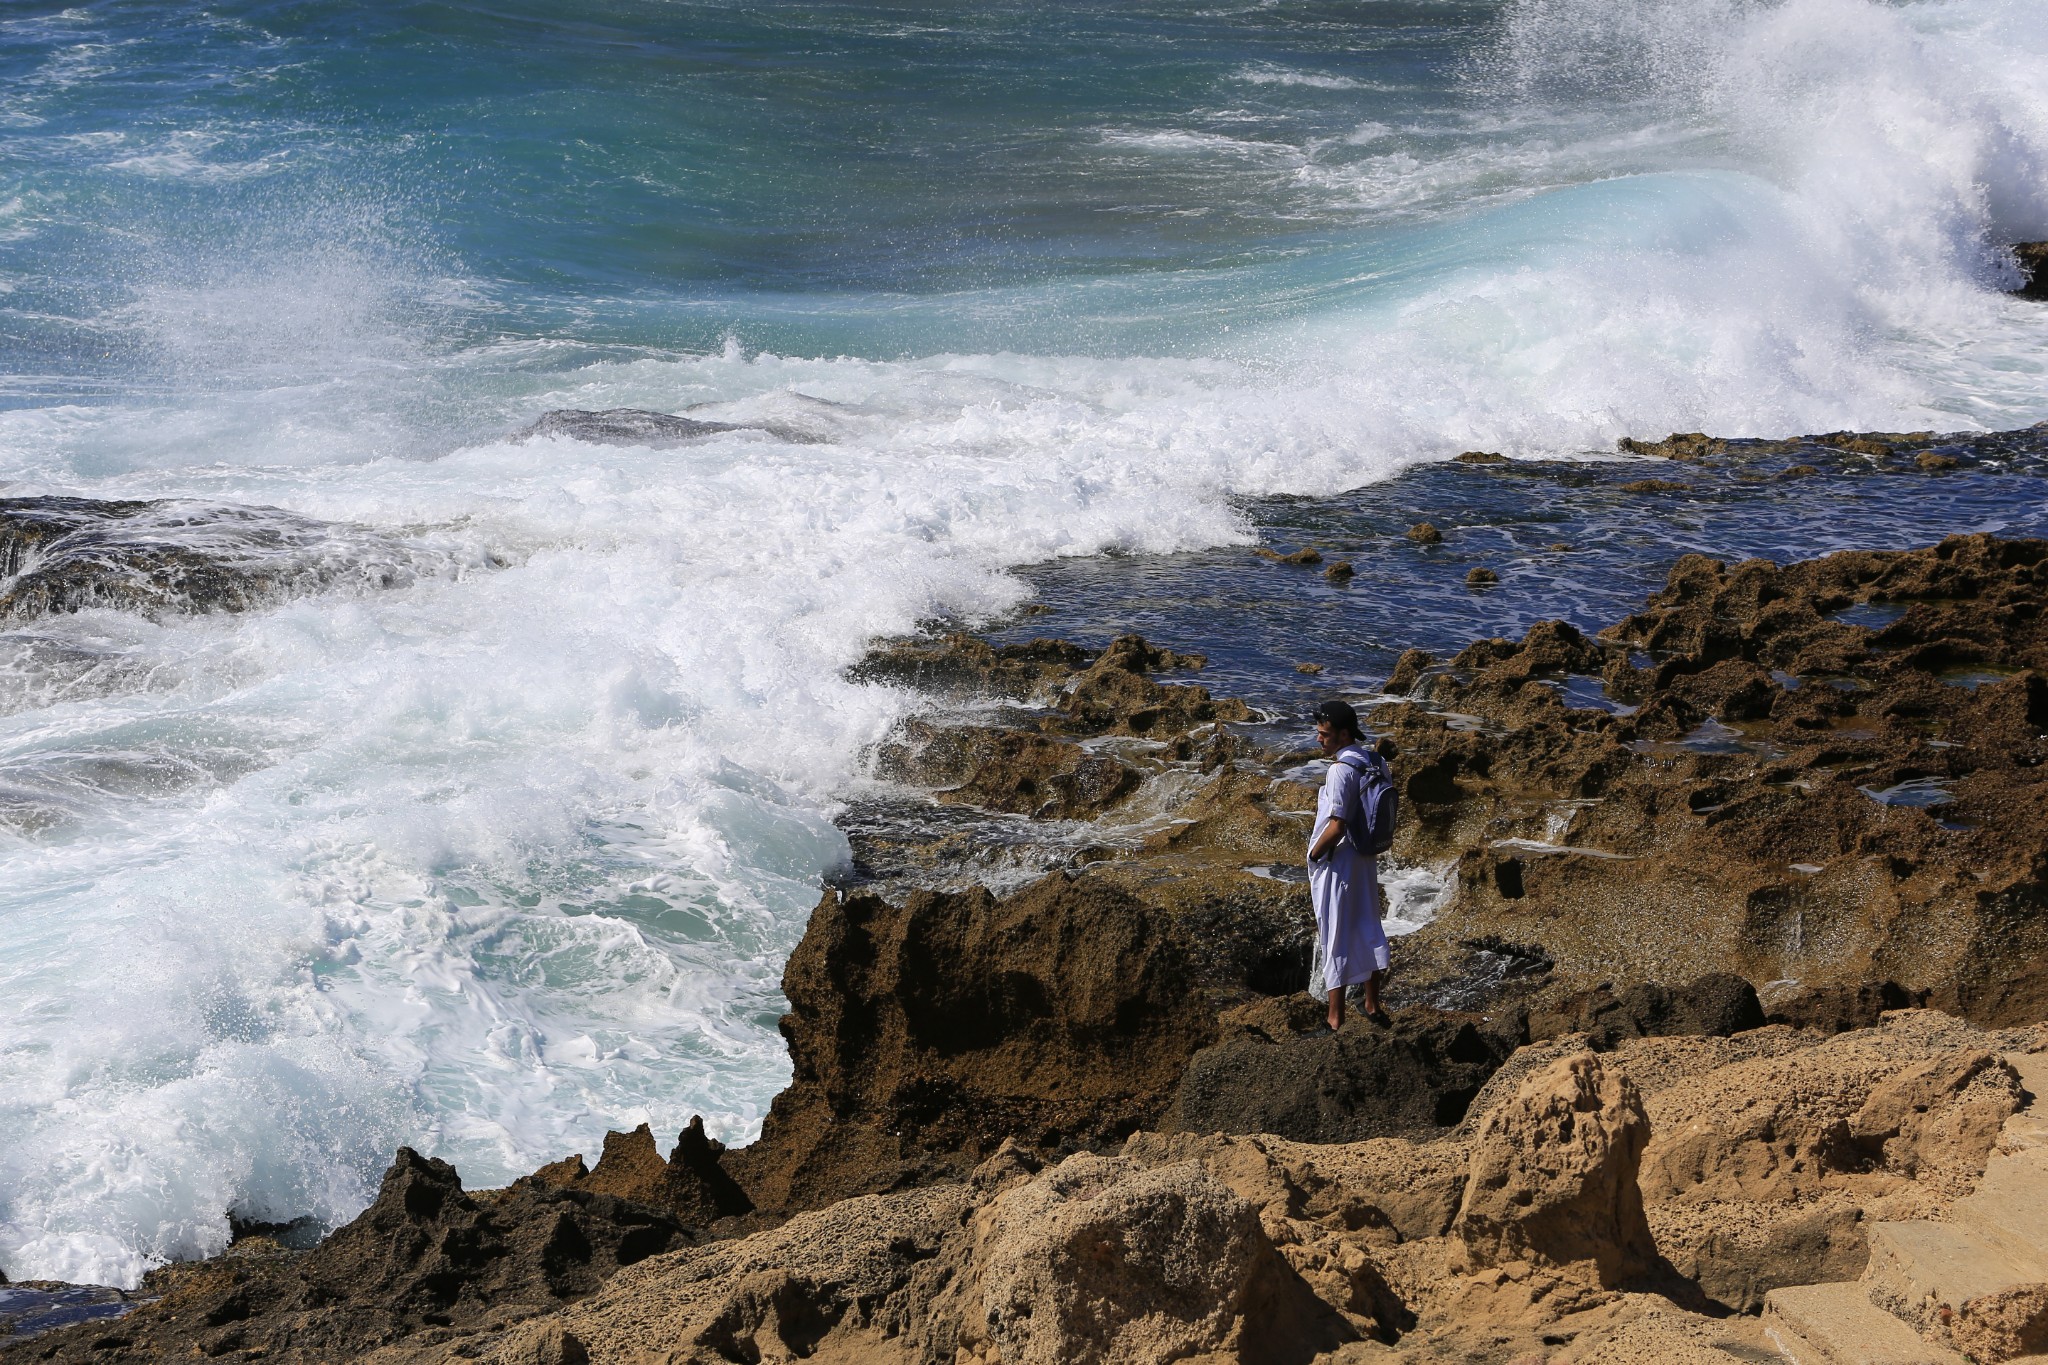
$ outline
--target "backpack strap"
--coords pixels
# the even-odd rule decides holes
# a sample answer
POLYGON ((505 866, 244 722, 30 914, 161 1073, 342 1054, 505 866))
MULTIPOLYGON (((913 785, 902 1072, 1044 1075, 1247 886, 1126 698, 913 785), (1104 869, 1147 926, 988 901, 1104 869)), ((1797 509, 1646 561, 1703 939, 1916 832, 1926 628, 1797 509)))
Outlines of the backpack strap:
POLYGON ((1348 749, 1335 760, 1358 774, 1359 782, 1353 798, 1354 809, 1342 815, 1348 838, 1354 848, 1372 855, 1385 850, 1387 838, 1375 838, 1370 825, 1373 818, 1375 784, 1380 784, 1391 796, 1392 776, 1385 759, 1375 751, 1360 747, 1356 757, 1348 749))
POLYGON ((1348 749, 1333 761, 1351 768, 1363 775, 1385 774, 1386 770, 1384 761, 1377 753, 1370 751, 1362 751, 1366 756, 1364 761, 1355 761, 1348 756, 1352 751, 1348 749))

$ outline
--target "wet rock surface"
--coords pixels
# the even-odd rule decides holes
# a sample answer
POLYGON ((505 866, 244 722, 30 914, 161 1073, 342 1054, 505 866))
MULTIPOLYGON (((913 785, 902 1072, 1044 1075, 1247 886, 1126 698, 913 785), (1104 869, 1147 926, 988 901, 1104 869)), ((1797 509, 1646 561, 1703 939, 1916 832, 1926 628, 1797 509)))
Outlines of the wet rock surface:
POLYGON ((142 1301, 138 1296, 105 1286, 33 1281, 12 1283, 0 1275, 0 1346, 78 1324, 103 1324, 122 1317, 142 1301))
POLYGON ((97 608, 144 612, 240 611, 268 601, 343 587, 382 589, 407 585, 423 575, 454 573, 461 564, 446 551, 270 508, 175 500, 119 501, 55 497, 0 498, 0 623, 97 608))
POLYGON ((550 410, 511 437, 514 441, 543 437, 559 437, 597 444, 665 449, 728 432, 758 430, 785 440, 809 442, 818 438, 803 430, 772 423, 735 423, 636 409, 575 410, 550 410))
POLYGON ((1443 663, 1407 660, 1400 679, 1412 700, 1377 708, 1372 718, 1401 744, 1405 792, 1414 815, 1395 852, 1413 860, 1455 859, 1458 890, 1438 919, 1412 942, 1411 990, 1435 973, 1455 982, 1465 941, 1541 943, 1546 986, 1649 981, 1722 969, 1774 987, 1774 1008, 1799 1015, 1801 993, 1863 990, 1881 984, 1988 1023, 2029 1021, 2048 1013, 2048 983, 2036 967, 2048 939, 2048 780, 2048 626, 2048 543, 1970 536, 1915 552, 1843 554, 1792 566, 1683 558, 1648 607, 1591 638, 1562 623, 1540 623, 1520 641, 1480 641, 1443 663))
POLYGON ((2026 279, 2015 292, 2024 298, 2048 300, 2048 242, 2018 243, 2012 248, 2017 262, 2026 279))

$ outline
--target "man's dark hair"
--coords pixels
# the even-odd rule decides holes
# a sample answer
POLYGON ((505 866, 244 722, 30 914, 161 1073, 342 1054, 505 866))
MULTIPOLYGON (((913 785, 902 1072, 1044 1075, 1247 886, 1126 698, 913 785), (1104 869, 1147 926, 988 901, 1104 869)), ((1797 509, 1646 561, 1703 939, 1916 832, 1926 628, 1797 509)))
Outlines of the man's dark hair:
POLYGON ((1341 700, 1332 699, 1320 704, 1314 712, 1314 719, 1320 723, 1327 723, 1335 730, 1348 732, 1354 739, 1362 737, 1363 732, 1355 709, 1349 704, 1341 700))

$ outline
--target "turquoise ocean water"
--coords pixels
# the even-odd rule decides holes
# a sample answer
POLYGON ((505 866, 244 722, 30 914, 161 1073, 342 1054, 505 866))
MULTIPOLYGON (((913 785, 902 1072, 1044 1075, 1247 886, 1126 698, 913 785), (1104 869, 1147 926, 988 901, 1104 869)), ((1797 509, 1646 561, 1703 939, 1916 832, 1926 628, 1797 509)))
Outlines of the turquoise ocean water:
MULTIPOLYGON (((1038 581, 1099 611, 1106 555, 1203 557, 1255 536, 1253 507, 1301 494, 1341 517, 1434 484, 1428 465, 1475 446, 1541 462, 1604 460, 1619 434, 2016 427, 2048 418, 2048 320, 2015 299, 2004 242, 2048 237, 2048 43, 2032 0, 1443 0, 1439 3, 724 5, 687 0, 0 5, 0 497, 55 493, 257 504, 331 521, 332 587, 230 617, 84 612, 0 631, 0 1270, 128 1285, 150 1264, 223 1246, 229 1217, 337 1222, 360 1208, 395 1143, 412 1142, 487 1185, 645 1119, 671 1133, 695 1111, 743 1141, 785 1078, 776 978, 824 876, 847 856, 829 816, 869 744, 912 703, 840 678, 868 638, 938 616, 995 620, 1038 581), (661 451, 507 437, 550 407, 644 407, 775 426, 661 451)), ((1904 480, 1868 521, 1870 536, 2038 519, 2028 483, 1937 504, 1904 480)), ((1696 520, 1665 538, 1639 518, 1589 602, 1634 593, 1657 551, 1712 537, 1696 520)), ((1856 540, 1858 529, 1781 499, 1763 548, 1856 540)))

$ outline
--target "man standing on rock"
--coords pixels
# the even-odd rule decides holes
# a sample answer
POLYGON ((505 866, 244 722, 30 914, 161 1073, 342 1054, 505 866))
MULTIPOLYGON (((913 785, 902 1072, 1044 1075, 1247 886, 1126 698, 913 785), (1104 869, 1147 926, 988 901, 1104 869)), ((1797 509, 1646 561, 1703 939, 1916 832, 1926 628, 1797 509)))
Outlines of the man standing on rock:
POLYGON ((1315 712, 1317 741, 1324 755, 1332 761, 1320 792, 1308 853, 1309 880, 1318 933, 1317 962, 1328 1001, 1328 1026, 1334 1031, 1343 1025, 1345 992, 1351 985, 1362 985, 1366 1015, 1376 1022, 1387 1023, 1378 993, 1389 963, 1388 943, 1382 927, 1375 858, 1356 847, 1350 826, 1360 809, 1362 770, 1383 760, 1364 746, 1356 710, 1339 699, 1323 703, 1315 712))

